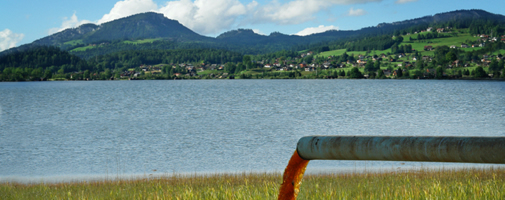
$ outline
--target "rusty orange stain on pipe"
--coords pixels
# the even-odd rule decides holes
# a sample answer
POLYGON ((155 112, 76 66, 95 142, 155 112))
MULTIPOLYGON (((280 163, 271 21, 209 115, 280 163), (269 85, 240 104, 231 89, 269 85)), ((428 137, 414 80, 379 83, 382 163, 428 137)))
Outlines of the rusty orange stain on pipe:
POLYGON ((297 197, 304 173, 309 162, 309 160, 305 160, 300 157, 296 150, 289 161, 288 165, 285 170, 283 176, 283 182, 281 185, 279 193, 278 200, 295 200, 297 197))

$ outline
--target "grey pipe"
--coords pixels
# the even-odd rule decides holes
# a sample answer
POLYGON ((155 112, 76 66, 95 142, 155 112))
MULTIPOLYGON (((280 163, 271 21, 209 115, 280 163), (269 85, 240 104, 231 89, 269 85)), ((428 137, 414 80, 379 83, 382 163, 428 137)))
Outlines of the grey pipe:
POLYGON ((505 137, 377 137, 345 136, 307 136, 300 139, 297 145, 297 151, 300 157, 306 160, 373 160, 396 161, 417 161, 440 162, 492 163, 505 163, 505 137))

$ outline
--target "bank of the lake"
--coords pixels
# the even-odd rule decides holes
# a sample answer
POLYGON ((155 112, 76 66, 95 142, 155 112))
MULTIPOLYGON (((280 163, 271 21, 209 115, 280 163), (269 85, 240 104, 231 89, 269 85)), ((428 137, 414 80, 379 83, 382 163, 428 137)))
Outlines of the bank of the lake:
MULTIPOLYGON (((160 178, 150 178, 109 181, 82 182, 51 184, 36 183, 32 184, 0 183, 0 199, 124 199, 276 199, 282 178, 280 173, 243 173, 241 174, 229 174, 191 175, 187 176, 171 175, 160 178)), ((304 177, 298 198, 303 199, 505 199, 505 168, 494 169, 427 170, 401 171, 397 172, 342 174, 308 175, 304 177)))

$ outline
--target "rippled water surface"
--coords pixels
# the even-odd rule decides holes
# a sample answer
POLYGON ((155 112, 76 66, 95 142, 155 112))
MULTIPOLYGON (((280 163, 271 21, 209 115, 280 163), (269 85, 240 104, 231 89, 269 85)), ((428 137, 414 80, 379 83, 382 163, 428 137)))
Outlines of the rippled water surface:
MULTIPOLYGON (((416 136, 505 136, 505 82, 476 81, 356 80, 197 80, 193 81, 120 81, 0 83, 0 178, 70 176, 167 173, 197 173, 267 171, 282 171, 294 149, 299 138, 307 135, 367 135, 416 136)), ((330 170, 369 167, 395 168, 406 166, 396 162, 314 161, 309 164, 308 170, 330 170)), ((431 163, 406 163, 412 166, 437 164, 431 163)))

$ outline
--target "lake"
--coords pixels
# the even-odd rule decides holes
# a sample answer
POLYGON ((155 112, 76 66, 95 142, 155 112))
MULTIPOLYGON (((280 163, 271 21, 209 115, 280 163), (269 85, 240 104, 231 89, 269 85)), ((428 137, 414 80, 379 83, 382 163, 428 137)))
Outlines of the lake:
MULTIPOLYGON (((308 135, 362 135, 397 136, 505 136, 505 82, 492 81, 424 80, 176 80, 152 81, 26 82, 0 83, 0 180, 62 181, 84 179, 88 177, 112 177, 157 174, 186 174, 252 172, 281 172, 286 166, 299 138, 308 135)), ((310 161, 307 172, 329 172, 345 170, 401 169, 411 167, 465 167, 478 165, 437 163, 357 161, 310 161)))

